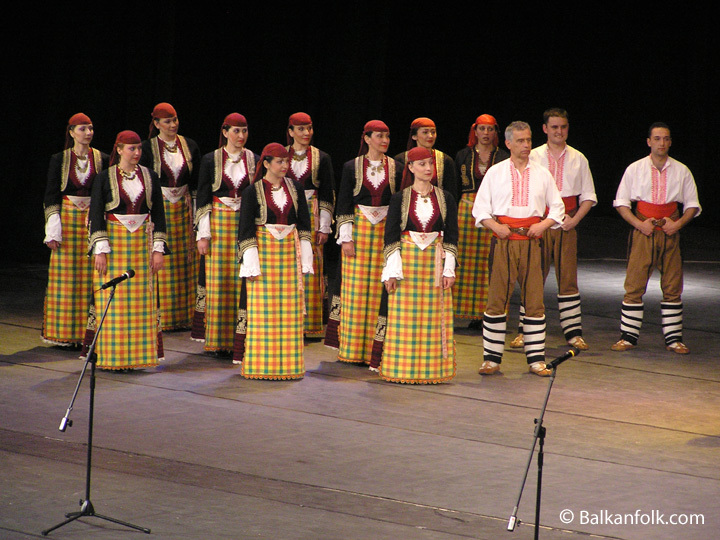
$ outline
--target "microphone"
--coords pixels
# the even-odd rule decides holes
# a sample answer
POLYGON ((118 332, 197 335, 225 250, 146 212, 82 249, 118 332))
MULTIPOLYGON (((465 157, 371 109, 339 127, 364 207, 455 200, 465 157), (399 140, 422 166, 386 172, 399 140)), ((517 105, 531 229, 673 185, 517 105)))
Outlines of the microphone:
POLYGON ((558 365, 571 358, 577 355, 580 351, 572 346, 566 353, 546 364, 547 369, 555 369, 558 365))
POLYGON ((129 279, 135 276, 135 271, 132 269, 128 269, 125 273, 118 277, 114 278, 101 286, 103 290, 116 285, 124 280, 129 279))

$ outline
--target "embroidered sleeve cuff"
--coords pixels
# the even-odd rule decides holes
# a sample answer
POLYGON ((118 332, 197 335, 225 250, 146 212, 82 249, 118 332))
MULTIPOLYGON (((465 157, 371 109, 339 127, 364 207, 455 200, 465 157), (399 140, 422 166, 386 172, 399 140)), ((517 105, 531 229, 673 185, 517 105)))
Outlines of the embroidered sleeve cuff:
POLYGON ((62 242, 62 227, 60 215, 58 212, 53 214, 49 215, 45 227, 45 233, 44 244, 53 241, 62 242))
POLYGON ((353 242, 353 222, 346 222, 339 226, 338 231, 338 238, 337 243, 340 244, 347 242, 353 242))
POLYGON ((261 275, 258 251, 256 245, 245 250, 242 257, 242 262, 240 266, 239 277, 252 277, 261 275))
POLYGON ((395 278, 401 280, 404 278, 402 264, 401 253, 401 249, 397 249, 388 256, 381 276, 381 281, 384 282, 391 278, 395 278))
POLYGON ((311 242, 307 240, 302 239, 300 243, 301 251, 301 258, 302 274, 314 274, 313 261, 313 250, 311 242))

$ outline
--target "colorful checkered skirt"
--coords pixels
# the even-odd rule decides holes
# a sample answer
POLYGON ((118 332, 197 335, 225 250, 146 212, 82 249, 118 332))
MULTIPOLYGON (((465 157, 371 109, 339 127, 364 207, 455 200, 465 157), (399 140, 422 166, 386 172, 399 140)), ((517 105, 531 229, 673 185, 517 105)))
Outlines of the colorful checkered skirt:
POLYGON ((190 329, 196 298, 197 272, 197 252, 194 240, 191 217, 191 197, 187 195, 176 204, 164 199, 164 204, 168 242, 170 253, 165 256, 164 269, 158 275, 159 296, 162 326, 163 330, 190 329))
POLYGON ((119 221, 107 219, 107 231, 112 252, 107 255, 107 273, 101 277, 94 271, 95 313, 99 324, 112 288, 98 290, 103 283, 109 279, 123 274, 129 269, 135 270, 135 276, 117 285, 116 290, 96 343, 97 367, 104 369, 142 368, 156 366, 162 355, 162 339, 157 302, 157 276, 152 274, 150 267, 152 241, 145 224, 131 234, 119 221))
POLYGON ((323 246, 316 243, 316 232, 318 216, 316 210, 318 205, 316 193, 308 201, 308 205, 310 209, 313 253, 313 264, 314 274, 305 274, 304 278, 305 294, 306 314, 304 326, 304 331, 307 335, 315 337, 322 337, 323 333, 323 306, 325 294, 323 255, 323 246))
POLYGON ((472 215, 472 209, 475 199, 476 193, 464 193, 459 201, 458 214, 459 237, 458 244, 458 265, 456 271, 456 281, 453 289, 455 317, 482 320, 487 300, 489 281, 489 272, 488 261, 492 234, 488 229, 475 227, 475 219, 472 215))
POLYGON ((239 268, 237 261, 237 235, 240 213, 232 210, 217 199, 213 204, 210 223, 212 237, 209 252, 205 257, 206 286, 205 309, 205 351, 232 351, 237 318, 241 281, 238 276, 239 268))
POLYGON ((440 237, 423 251, 407 236, 403 235, 401 248, 404 279, 399 281, 396 291, 388 296, 388 308, 387 323, 380 374, 383 379, 391 382, 427 384, 444 382, 454 378, 456 370, 453 325, 453 303, 451 290, 442 290, 442 277, 436 278, 442 263, 436 263, 436 251, 441 243, 440 237))
POLYGON ((296 232, 278 240, 263 227, 258 227, 256 234, 261 273, 257 280, 246 280, 247 298, 247 328, 245 342, 245 352, 241 370, 242 377, 258 379, 293 379, 302 378, 305 372, 303 352, 303 293, 300 280, 301 273, 298 265, 299 251, 299 241, 296 232))
POLYGON ((42 330, 42 337, 49 342, 60 344, 77 344, 82 343, 85 333, 88 311, 92 298, 92 287, 93 261, 87 254, 87 233, 86 222, 87 210, 81 210, 69 200, 63 199, 60 213, 63 241, 59 248, 51 252, 44 308, 44 314, 42 330))
POLYGON ((383 256, 385 221, 373 225, 356 207, 354 216, 353 233, 355 256, 351 258, 342 256, 341 297, 342 308, 340 316, 338 360, 344 362, 369 364, 371 357, 383 287, 380 279, 384 260, 383 256))

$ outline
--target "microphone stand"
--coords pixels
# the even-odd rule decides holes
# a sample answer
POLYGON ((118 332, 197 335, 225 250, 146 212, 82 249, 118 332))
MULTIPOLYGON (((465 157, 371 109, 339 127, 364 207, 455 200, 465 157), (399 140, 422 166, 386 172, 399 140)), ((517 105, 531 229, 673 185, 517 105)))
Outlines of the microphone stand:
POLYGON ((139 526, 107 516, 96 513, 90 498, 92 450, 95 384, 96 360, 95 346, 117 286, 113 283, 106 305, 95 334, 86 356, 86 361, 83 367, 68 409, 59 426, 59 431, 64 432, 68 426, 72 426, 72 421, 69 417, 78 393, 83 378, 87 370, 87 366, 91 363, 90 378, 89 413, 86 473, 86 486, 85 499, 80 501, 81 510, 65 514, 66 520, 48 529, 42 531, 42 536, 47 536, 50 532, 82 517, 95 517, 150 534, 150 529, 139 526))
POLYGON ((544 458, 544 442, 546 433, 546 429, 543 425, 543 420, 550 394, 555 378, 557 369, 557 365, 566 359, 577 354, 577 350, 572 350, 572 352, 548 364, 552 369, 546 394, 539 417, 534 420, 535 425, 533 442, 515 506, 509 520, 507 530, 513 532, 518 521, 517 514, 520 502, 531 464, 535 448, 539 440, 539 446, 537 460, 538 471, 537 476, 534 539, 538 540, 539 536, 541 496, 542 484, 542 474, 544 458))

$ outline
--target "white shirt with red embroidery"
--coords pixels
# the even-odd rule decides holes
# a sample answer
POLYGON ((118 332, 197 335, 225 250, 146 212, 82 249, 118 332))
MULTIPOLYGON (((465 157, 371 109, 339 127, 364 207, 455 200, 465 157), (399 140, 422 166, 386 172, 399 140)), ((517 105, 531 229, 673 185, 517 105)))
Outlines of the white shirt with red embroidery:
POLYGON ((698 208, 696 216, 702 213, 694 178, 688 167, 669 156, 661 171, 653 165, 650 155, 635 162, 628 166, 622 178, 613 203, 614 207, 624 206, 631 207, 632 202, 641 201, 662 205, 674 202, 682 204, 685 210, 692 208, 698 208))
POLYGON ((547 143, 532 150, 529 158, 548 169, 555 179, 557 187, 562 197, 578 196, 578 204, 588 200, 593 202, 593 207, 598 203, 592 176, 587 158, 579 151, 567 144, 559 160, 555 160, 549 152, 547 143))
POLYGON ((557 223, 552 228, 560 227, 565 215, 565 206, 552 176, 546 168, 532 161, 528 161, 528 166, 522 173, 517 170, 510 158, 489 168, 478 191, 473 207, 472 214, 476 221, 476 227, 482 227, 482 220, 492 219, 496 216, 504 216, 515 218, 544 217, 547 208, 549 217, 557 223))

